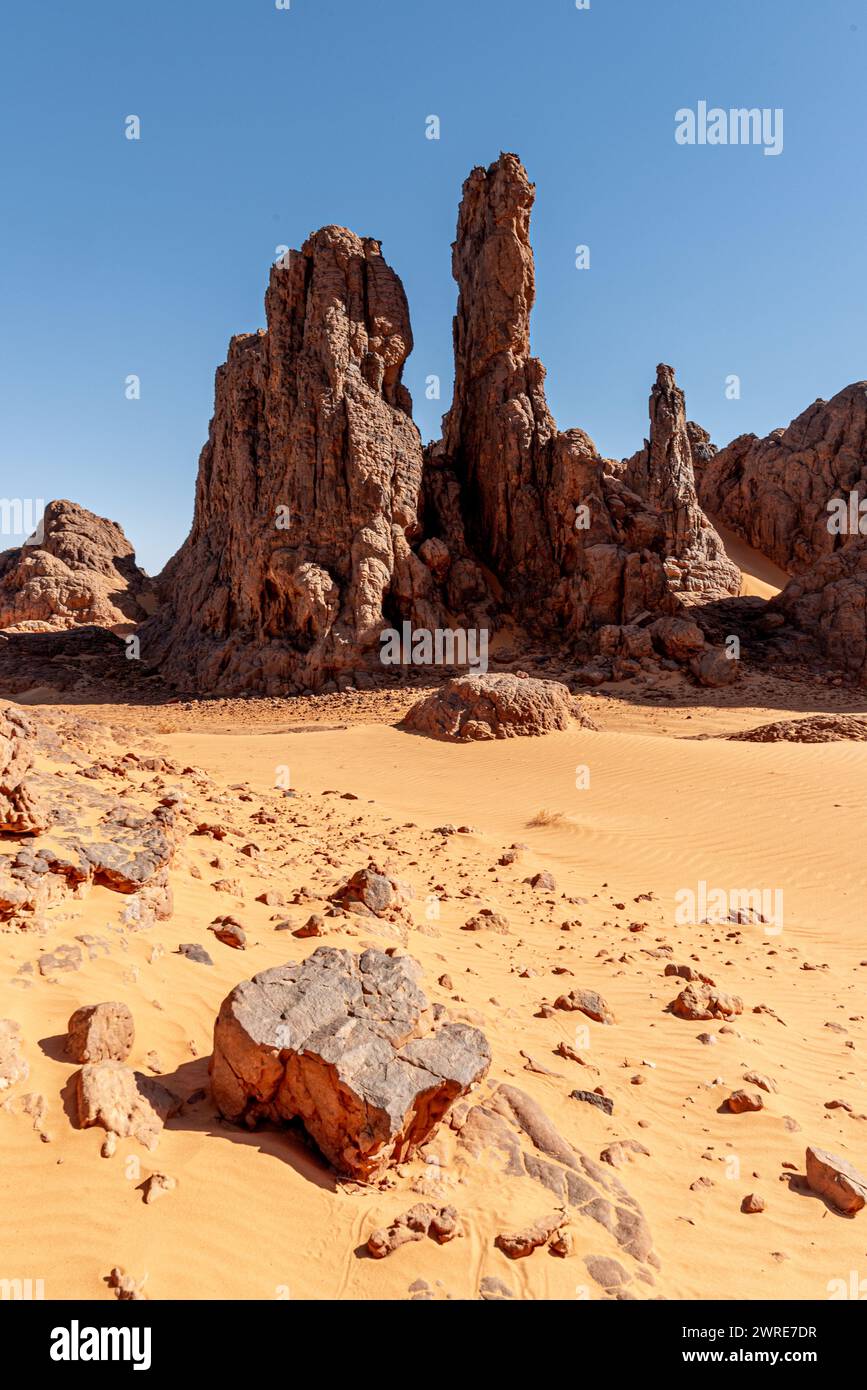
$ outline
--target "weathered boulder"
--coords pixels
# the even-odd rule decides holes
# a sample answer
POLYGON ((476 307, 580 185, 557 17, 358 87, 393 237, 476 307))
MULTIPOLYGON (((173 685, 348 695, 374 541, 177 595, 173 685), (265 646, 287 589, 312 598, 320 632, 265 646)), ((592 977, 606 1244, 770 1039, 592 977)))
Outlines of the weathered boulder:
POLYGON ((481 1031, 463 1024, 432 1024, 428 1002, 418 984, 422 968, 413 960, 370 949, 360 954, 320 946, 306 961, 272 968, 237 986, 224 1001, 215 1025, 211 1073, 212 1095, 224 1117, 252 1126, 263 1117, 277 1122, 299 1118, 327 1160, 341 1173, 367 1181, 407 1155, 430 1134, 454 1102, 487 1073, 491 1052, 481 1031))
POLYGON ((76 1075, 76 1097, 79 1125, 83 1128, 97 1125, 119 1138, 133 1138, 150 1150, 155 1148, 166 1120, 178 1112, 182 1101, 155 1078, 133 1070, 117 1061, 108 1061, 86 1064, 76 1075))
POLYGON ((823 1149, 808 1146, 806 1152, 806 1176, 809 1187, 825 1198, 840 1211, 853 1216, 867 1204, 867 1179, 846 1160, 823 1149))
POLYGON ((423 450, 401 376, 413 340, 402 282, 384 260, 378 241, 329 225, 273 265, 265 302, 267 330, 233 337, 226 364, 217 371, 214 418, 200 459, 192 533, 158 580, 165 607, 141 632, 143 659, 159 661, 165 676, 180 687, 229 693, 250 689, 275 694, 314 687, 364 668, 379 670, 379 636, 397 615, 428 629, 437 625, 431 572, 410 547, 422 537, 418 514, 423 450))
POLYGON ((716 1019, 726 1019, 743 1012, 743 1001, 739 996, 731 995, 702 983, 689 983, 678 995, 670 1006, 670 1011, 678 1017, 693 1021, 716 1019))
POLYGON ((729 656, 724 650, 714 647, 709 647, 700 654, 693 657, 689 663, 689 667, 699 684, 703 686, 712 688, 725 686, 733 683, 739 678, 741 670, 739 660, 729 656))
POLYGON ((464 741, 539 735, 568 728, 575 719, 585 727, 594 727, 566 686, 559 682, 503 673, 458 677, 445 682, 439 689, 412 706, 402 722, 404 728, 449 741, 464 741))
POLYGON ((559 996, 555 1003, 555 1008, 567 1011, 578 1011, 595 1021, 606 1024, 614 1024, 616 1020, 613 1012, 603 997, 595 991, 584 989, 574 989, 567 994, 559 996))
POLYGON ((669 658, 685 663, 705 650, 705 634, 698 625, 686 617, 672 616, 658 618, 650 627, 649 631, 655 645, 669 658))
POLYGON ((376 1259, 384 1258, 403 1245, 420 1240, 428 1236, 440 1244, 444 1244, 462 1234, 460 1220, 454 1207, 449 1206, 438 1208, 428 1203, 419 1203, 398 1217, 386 1228, 378 1228, 371 1233, 367 1243, 368 1252, 376 1259))
POLYGON ((0 1019, 0 1090, 7 1090, 19 1082, 26 1080, 29 1074, 29 1065, 21 1050, 20 1033, 20 1024, 10 1019, 0 1019))
POLYGON ((127 1005, 116 1001, 78 1008, 69 1019, 65 1051, 78 1063, 96 1063, 106 1061, 124 1062, 131 1051, 135 1035, 133 1016, 127 1005))
POLYGON ((24 626, 31 630, 59 629, 92 624, 116 630, 142 621, 156 609, 154 584, 135 563, 135 553, 120 526, 64 499, 48 503, 41 526, 28 544, 0 553, 0 628, 24 626))
POLYGON ((413 896, 413 891, 410 885, 390 875, 377 865, 372 863, 365 868, 360 869, 334 893, 334 900, 351 911, 369 912, 377 916, 384 917, 400 911, 413 896))
POLYGON ((738 1089, 730 1094, 727 1100, 727 1108, 730 1113, 737 1114, 759 1111, 764 1108, 764 1101, 759 1091, 748 1092, 742 1089, 738 1089))

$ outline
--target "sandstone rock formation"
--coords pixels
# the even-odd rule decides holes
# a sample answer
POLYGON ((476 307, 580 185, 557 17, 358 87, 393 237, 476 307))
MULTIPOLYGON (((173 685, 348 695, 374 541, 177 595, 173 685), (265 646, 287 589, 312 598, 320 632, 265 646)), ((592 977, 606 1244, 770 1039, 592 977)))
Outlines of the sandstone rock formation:
POLYGON ((182 1102, 154 1078, 132 1070, 116 1061, 104 1061, 86 1065, 76 1074, 75 1091, 80 1128, 99 1126, 119 1138, 133 1138, 150 1150, 155 1148, 166 1120, 177 1112, 182 1102))
POLYGON ((405 617, 429 628, 437 625, 431 572, 409 547, 421 534, 418 512, 423 450, 401 374, 413 341, 402 283, 383 258, 378 242, 337 227, 324 227, 273 267, 265 302, 267 330, 233 337, 226 364, 217 371, 214 418, 200 459, 192 532, 159 579, 164 608, 142 632, 142 658, 160 661, 166 677, 181 687, 226 692, 253 690, 278 694, 322 686, 330 678, 378 667, 379 637, 392 618, 405 617))
POLYGON ((818 560, 813 567, 797 574, 768 605, 769 613, 780 615, 798 630, 808 635, 824 657, 851 675, 860 684, 867 684, 867 539, 860 537, 818 560))
POLYGON ((764 743, 785 741, 799 743, 821 743, 843 741, 867 741, 867 717, 856 715, 837 714, 833 715, 815 715, 792 720, 781 720, 725 736, 730 741, 759 742, 764 743))
POLYGON ((394 958, 370 948, 360 955, 320 946, 304 963, 272 968, 237 986, 223 1002, 214 1030, 214 1050, 210 1066, 213 1097, 224 1117, 253 1126, 261 1118, 287 1122, 298 1117, 327 1160, 341 1173, 368 1181, 413 1151, 430 1134, 454 1102, 486 1074, 491 1060, 485 1035, 468 1025, 443 1023, 433 1028, 427 999, 419 987, 420 966, 408 956, 394 958))
POLYGON ((135 1035, 133 1018, 130 1010, 124 1003, 110 1002, 78 1008, 69 1019, 65 1051, 78 1063, 94 1063, 106 1061, 125 1062, 133 1045, 135 1035))
POLYGON ((778 428, 762 439, 750 433, 738 437, 706 463, 698 472, 698 492, 704 508, 791 574, 801 574, 843 545, 848 537, 830 530, 828 504, 832 498, 867 497, 867 381, 852 383, 828 401, 818 399, 785 428, 778 428))
MULTIPOLYGON (((423 451, 400 374, 413 341, 401 282, 381 256, 379 242, 327 226, 273 267, 266 299, 267 330, 233 338, 226 364, 217 372, 214 418, 200 459, 192 533, 157 581, 163 606, 141 632, 142 657, 176 687, 220 693, 255 691, 273 694, 375 683, 383 673, 380 638, 403 621, 428 632, 439 627, 489 629, 511 620, 589 654, 600 626, 629 627, 681 613, 681 604, 737 592, 739 579, 694 495, 693 460, 713 453, 705 432, 685 421, 683 400, 669 368, 662 368, 652 403, 651 439, 646 451, 622 466, 603 459, 583 430, 558 431, 545 399, 543 366, 530 353, 529 322, 536 287, 528 224, 535 191, 516 155, 504 154, 487 169, 475 168, 464 185, 452 260, 459 293, 454 325, 455 381, 441 439, 423 451)), ((615 661, 615 676, 636 673, 615 661)))
POLYGON ((687 428, 684 394, 677 385, 672 367, 660 363, 650 398, 650 436, 643 449, 623 464, 623 477, 630 487, 660 511, 665 531, 665 570, 671 586, 684 603, 739 595, 741 579, 740 570, 727 558, 723 543, 701 508, 696 490, 694 467, 695 451, 706 446, 698 437, 698 427, 687 428))
MULTIPOLYGON (((616 1264, 621 1276, 616 1279, 597 1279, 605 1287, 619 1285, 612 1296, 631 1298, 650 1295, 659 1261, 653 1250, 652 1235, 642 1209, 616 1174, 569 1143, 534 1098, 515 1086, 504 1084, 493 1086, 481 1100, 451 1119, 459 1134, 460 1150, 474 1162, 490 1164, 514 1183, 539 1185, 558 1205, 558 1211, 525 1232, 503 1238, 512 1257, 529 1254, 534 1246, 550 1239, 568 1225, 570 1239, 556 1253, 583 1253, 588 1263, 595 1259, 616 1264), (612 1259, 615 1254, 628 1259, 628 1269, 612 1259)), ((521 1206, 526 1206, 527 1192, 521 1192, 521 1206)))
POLYGON ((0 834, 37 835, 51 823, 51 813, 33 778, 29 778, 33 761, 33 725, 23 713, 9 706, 0 712, 0 834))
POLYGON ((460 290, 454 325, 455 379, 452 406, 443 420, 443 439, 427 451, 426 525, 443 547, 442 567, 452 604, 460 605, 462 582, 451 574, 445 556, 453 554, 470 588, 470 601, 478 600, 479 565, 467 567, 467 550, 491 577, 496 599, 525 622, 575 635, 602 623, 624 623, 645 612, 674 611, 663 567, 664 527, 656 510, 608 472, 592 440, 580 429, 558 432, 545 398, 543 365, 530 354, 529 317, 535 294, 533 257, 529 239, 529 220, 535 190, 517 156, 505 153, 487 169, 475 168, 465 182, 453 252, 453 273, 460 290))
POLYGON ((808 1146, 806 1152, 806 1174, 808 1186, 824 1197, 835 1207, 846 1214, 853 1215, 863 1208, 867 1202, 867 1179, 848 1161, 821 1148, 808 1146))
POLYGON ((520 736, 532 736, 565 729, 575 720, 590 728, 595 727, 582 713, 579 705, 566 686, 558 682, 510 674, 487 674, 452 679, 413 706, 403 720, 403 727, 441 739, 463 742, 520 736))
POLYGON ((135 553, 120 526, 64 499, 47 504, 42 525, 33 542, 0 553, 0 628, 24 627, 30 630, 61 629, 86 624, 125 629, 144 620, 156 607, 153 584, 135 562, 135 553))

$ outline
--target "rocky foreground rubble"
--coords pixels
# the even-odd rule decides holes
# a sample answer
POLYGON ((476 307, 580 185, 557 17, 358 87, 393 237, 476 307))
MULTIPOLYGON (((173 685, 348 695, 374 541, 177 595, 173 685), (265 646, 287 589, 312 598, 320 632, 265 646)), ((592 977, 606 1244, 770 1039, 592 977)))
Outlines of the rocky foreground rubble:
MULTIPOLYGON (((92 761, 81 746, 74 757, 53 728, 38 724, 33 717, 10 705, 0 711, 0 833, 24 839, 14 852, 0 855, 0 920, 35 927, 44 911, 68 894, 79 898, 95 883, 130 897, 129 916, 142 923, 169 916, 172 904, 167 874, 179 837, 186 833, 178 812, 181 797, 172 795, 153 805, 123 799, 87 772, 92 761), (62 764, 57 770, 50 770, 51 760, 62 764)), ((129 752, 125 760, 128 770, 141 765, 138 755, 129 752)))

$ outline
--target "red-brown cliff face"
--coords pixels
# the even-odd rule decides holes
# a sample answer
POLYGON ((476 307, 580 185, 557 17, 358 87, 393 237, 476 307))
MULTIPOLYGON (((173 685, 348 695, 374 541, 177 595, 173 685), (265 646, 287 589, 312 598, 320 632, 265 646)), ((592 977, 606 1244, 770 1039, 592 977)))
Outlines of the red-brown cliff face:
POLYGON ((784 429, 776 429, 762 439, 752 434, 740 435, 698 470, 698 490, 703 507, 791 574, 800 574, 847 543, 850 537, 829 528, 828 502, 833 498, 848 499, 850 491, 867 498, 867 381, 850 384, 828 401, 817 400, 784 429))
POLYGON ((167 678, 184 687, 225 692, 252 690, 274 693, 310 688, 378 665, 379 634, 394 619, 407 617, 429 627, 436 623, 431 573, 409 547, 417 536, 423 450, 401 374, 413 341, 402 283, 382 257, 378 242, 327 226, 272 268, 265 304, 267 330, 233 338, 226 363, 217 371, 214 418, 200 459, 192 533, 161 576, 163 610, 142 632, 142 657, 160 663, 167 678))

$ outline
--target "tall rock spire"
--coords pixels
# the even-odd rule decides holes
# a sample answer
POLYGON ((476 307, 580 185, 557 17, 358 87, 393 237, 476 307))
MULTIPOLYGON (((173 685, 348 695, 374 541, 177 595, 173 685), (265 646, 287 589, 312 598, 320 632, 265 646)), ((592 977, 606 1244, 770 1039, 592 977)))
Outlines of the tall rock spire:
POLYGON ((665 535, 666 572, 673 589, 685 602, 703 601, 739 594, 741 580, 740 571, 726 556, 723 542, 702 510, 697 494, 693 462, 693 451, 687 427, 684 392, 676 385, 674 369, 659 363, 649 402, 650 437, 642 450, 625 462, 623 476, 628 485, 660 512, 665 535))
POLYGON ((641 613, 671 609, 661 556, 663 533, 653 510, 609 473, 591 438, 579 428, 559 433, 546 401, 544 367, 530 352, 530 316, 536 288, 528 225, 535 191, 517 155, 506 153, 487 169, 475 168, 464 185, 451 264, 460 293, 454 323, 455 381, 453 403, 443 422, 443 439, 433 459, 455 478, 460 489, 464 536, 483 566, 493 572, 506 605, 519 619, 575 635, 597 624, 628 622, 641 613))

